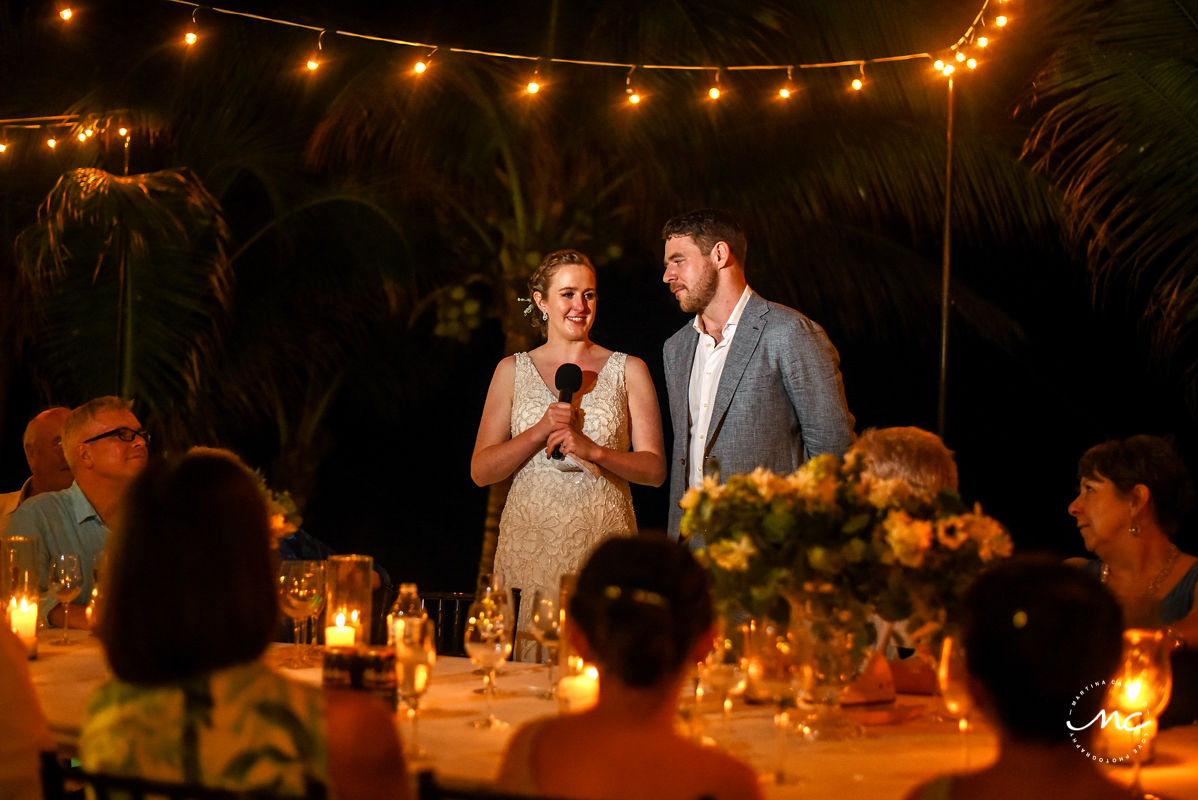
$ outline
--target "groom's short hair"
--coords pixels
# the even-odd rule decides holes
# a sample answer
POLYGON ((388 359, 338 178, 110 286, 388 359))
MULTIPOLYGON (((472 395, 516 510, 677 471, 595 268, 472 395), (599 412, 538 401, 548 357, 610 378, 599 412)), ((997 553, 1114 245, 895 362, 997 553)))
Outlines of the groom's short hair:
POLYGON ((704 255, 709 254, 716 243, 722 241, 728 244, 731 254, 739 264, 744 265, 747 252, 747 241, 742 225, 732 214, 718 209, 698 209, 671 219, 663 226, 662 239, 666 240, 678 236, 691 236, 704 255))

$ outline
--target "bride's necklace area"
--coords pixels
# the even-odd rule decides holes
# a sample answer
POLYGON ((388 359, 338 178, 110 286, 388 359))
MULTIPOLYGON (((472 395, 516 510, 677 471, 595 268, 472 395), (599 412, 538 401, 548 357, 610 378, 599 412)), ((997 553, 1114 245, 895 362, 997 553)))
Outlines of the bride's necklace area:
MULTIPOLYGON (((1148 598, 1154 598, 1162 583, 1172 570, 1180 555, 1180 549, 1174 544, 1170 544, 1163 567, 1149 584, 1143 595, 1148 598)), ((1101 571, 1101 583, 1107 583, 1110 573, 1110 565, 1104 562, 1101 571)))

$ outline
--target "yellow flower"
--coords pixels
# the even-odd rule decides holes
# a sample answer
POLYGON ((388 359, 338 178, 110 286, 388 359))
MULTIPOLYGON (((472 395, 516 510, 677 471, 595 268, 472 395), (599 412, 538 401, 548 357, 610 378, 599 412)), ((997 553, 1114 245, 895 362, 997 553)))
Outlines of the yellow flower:
POLYGON ((701 500, 703 492, 695 487, 689 488, 679 502, 679 505, 685 512, 697 506, 701 500))
POLYGON ((840 484, 839 468, 835 457, 827 454, 810 459, 784 480, 788 487, 794 490, 807 506, 814 508, 829 508, 835 503, 837 490, 840 484))
POLYGON ((742 572, 748 569, 750 559, 757 554, 757 550, 747 535, 742 535, 737 541, 725 540, 712 543, 707 548, 708 555, 715 564, 726 571, 742 572))
POLYGON ((913 495, 912 487, 905 481, 897 478, 887 479, 880 479, 864 473, 860 483, 862 493, 870 504, 877 508, 899 507, 913 495))
POLYGON ((918 567, 922 565, 925 552, 931 547, 933 530, 931 521, 914 519, 905 512, 891 509, 883 523, 886 541, 898 561, 905 566, 918 567))
POLYGON ((936 537, 938 542, 950 550, 956 550, 966 541, 970 538, 967 524, 960 515, 949 518, 938 520, 936 526, 936 537))

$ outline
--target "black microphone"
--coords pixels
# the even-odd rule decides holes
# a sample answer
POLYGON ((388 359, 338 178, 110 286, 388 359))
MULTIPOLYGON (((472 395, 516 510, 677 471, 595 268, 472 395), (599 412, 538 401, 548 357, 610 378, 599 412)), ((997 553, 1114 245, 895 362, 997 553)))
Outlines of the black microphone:
MULTIPOLYGON (((581 389, 583 377, 581 369, 576 363, 564 363, 557 370, 555 376, 555 385, 559 392, 558 401, 571 403, 574 392, 581 389)), ((560 460, 564 458, 559 445, 556 445, 550 457, 556 460, 560 460)))

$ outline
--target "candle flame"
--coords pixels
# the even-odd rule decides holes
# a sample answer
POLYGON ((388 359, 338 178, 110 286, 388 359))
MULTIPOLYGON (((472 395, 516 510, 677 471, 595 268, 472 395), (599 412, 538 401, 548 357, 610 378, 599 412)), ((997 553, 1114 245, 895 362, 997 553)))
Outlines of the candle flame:
POLYGON ((345 615, 342 613, 338 613, 335 619, 337 627, 345 627, 345 615))

